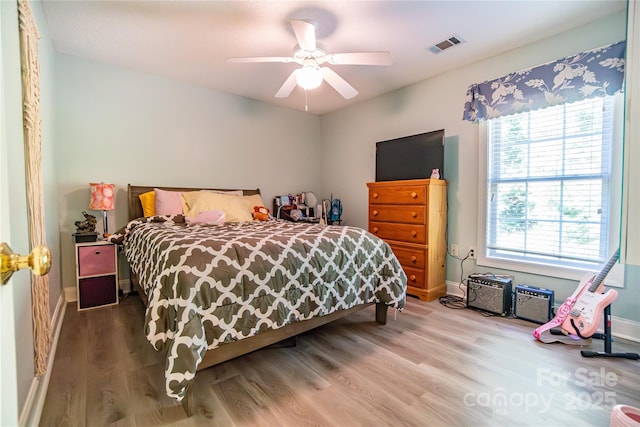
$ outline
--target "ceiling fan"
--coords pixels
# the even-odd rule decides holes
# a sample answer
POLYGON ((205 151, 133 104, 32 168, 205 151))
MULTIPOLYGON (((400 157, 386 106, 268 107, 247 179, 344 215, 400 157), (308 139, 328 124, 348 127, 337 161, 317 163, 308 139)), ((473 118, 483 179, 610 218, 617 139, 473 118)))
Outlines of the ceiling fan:
POLYGON ((324 48, 316 43, 315 26, 311 23, 300 20, 292 20, 291 24, 298 43, 292 57, 246 57, 228 58, 226 62, 235 63, 250 63, 265 62, 288 63, 294 62, 303 66, 293 71, 285 81, 276 94, 276 98, 285 98, 289 96, 297 84, 306 90, 317 88, 324 80, 346 99, 352 98, 359 93, 355 88, 330 68, 322 64, 339 65, 392 65, 392 58, 390 52, 362 52, 329 54, 324 48))

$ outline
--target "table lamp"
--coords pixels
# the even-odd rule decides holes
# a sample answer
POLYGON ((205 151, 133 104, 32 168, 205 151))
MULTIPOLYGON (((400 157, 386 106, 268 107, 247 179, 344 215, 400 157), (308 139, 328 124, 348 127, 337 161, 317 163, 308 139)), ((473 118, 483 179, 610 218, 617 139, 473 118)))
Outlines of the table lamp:
POLYGON ((115 208, 114 192, 115 186, 114 184, 98 183, 90 183, 90 190, 91 196, 89 209, 94 210, 103 210, 103 219, 104 233, 103 237, 109 237, 107 218, 107 211, 112 210, 115 208))

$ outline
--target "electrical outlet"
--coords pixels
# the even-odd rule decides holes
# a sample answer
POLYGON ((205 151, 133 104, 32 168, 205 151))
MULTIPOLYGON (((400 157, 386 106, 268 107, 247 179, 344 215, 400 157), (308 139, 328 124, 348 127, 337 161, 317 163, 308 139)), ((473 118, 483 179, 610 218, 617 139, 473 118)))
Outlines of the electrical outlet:
POLYGON ((450 253, 452 256, 457 257, 459 254, 458 249, 458 245, 456 244, 451 244, 450 253))
POLYGON ((476 250, 475 246, 470 246, 468 250, 468 257, 475 260, 476 258, 476 250))

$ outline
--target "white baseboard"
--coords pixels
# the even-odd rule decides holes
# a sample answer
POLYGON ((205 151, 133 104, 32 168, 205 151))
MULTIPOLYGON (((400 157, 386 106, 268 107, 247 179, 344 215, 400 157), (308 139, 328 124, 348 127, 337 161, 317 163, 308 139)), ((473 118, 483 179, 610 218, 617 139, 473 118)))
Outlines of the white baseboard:
POLYGON ((39 377, 34 377, 28 394, 20 415, 19 422, 19 426, 38 426, 44 405, 55 357, 59 337, 66 310, 66 302, 62 295, 60 295, 52 319, 52 332, 53 330, 51 349, 48 357, 46 373, 39 377))
POLYGON ((119 289, 122 290, 123 293, 127 294, 131 292, 132 288, 130 279, 119 279, 118 282, 119 289))
POLYGON ((76 302, 77 300, 77 291, 76 287, 65 287, 64 289, 63 287, 64 294, 64 298, 66 302, 76 302))
POLYGON ((463 298, 465 297, 464 292, 460 287, 460 283, 458 282, 446 281, 447 293, 447 295, 451 295, 456 296, 463 298))
POLYGON ((625 339, 636 342, 640 342, 640 322, 637 322, 613 316, 611 316, 612 330, 613 335, 619 338, 625 339))
MULTIPOLYGON (((638 322, 614 316, 611 316, 611 324, 613 336, 624 339, 636 342, 640 342, 640 322, 638 322)), ((448 281, 446 282, 447 290, 447 294, 464 298, 464 291, 460 287, 458 282, 448 281)))

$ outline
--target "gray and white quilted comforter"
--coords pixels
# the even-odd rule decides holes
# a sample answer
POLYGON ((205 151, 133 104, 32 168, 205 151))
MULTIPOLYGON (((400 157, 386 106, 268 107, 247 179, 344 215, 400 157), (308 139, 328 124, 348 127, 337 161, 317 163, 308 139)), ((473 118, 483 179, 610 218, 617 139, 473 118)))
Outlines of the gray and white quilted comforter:
POLYGON ((366 303, 381 302, 397 310, 404 307, 406 295, 406 276, 388 244, 363 229, 344 226, 325 226, 279 221, 229 223, 222 225, 186 225, 182 216, 141 218, 133 221, 113 236, 111 240, 124 245, 125 254, 148 298, 145 332, 148 340, 158 350, 166 351, 167 356, 165 370, 167 395, 181 400, 207 350, 295 322, 325 315, 366 303))

